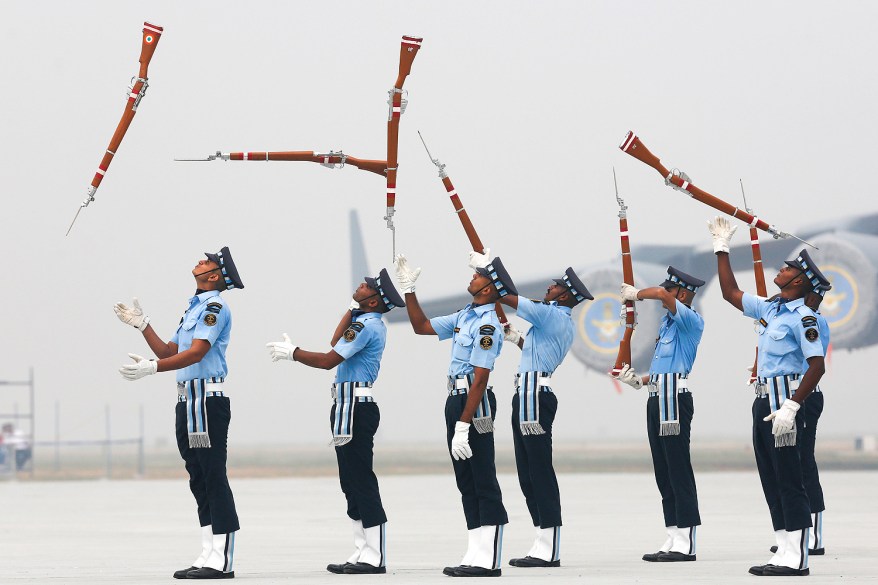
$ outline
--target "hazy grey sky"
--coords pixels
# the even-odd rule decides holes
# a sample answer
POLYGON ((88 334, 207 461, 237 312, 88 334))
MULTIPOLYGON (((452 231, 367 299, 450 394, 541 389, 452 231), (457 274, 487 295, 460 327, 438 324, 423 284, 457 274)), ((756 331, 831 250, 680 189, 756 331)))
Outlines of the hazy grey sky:
MULTIPOLYGON (((642 241, 708 246, 704 222, 712 211, 663 187, 655 172, 616 149, 627 130, 634 129, 667 164, 685 169, 696 184, 719 196, 736 197, 739 177, 763 217, 787 229, 876 210, 871 194, 878 83, 873 73, 878 5, 868 2, 248 2, 7 2, 0 28, 0 120, 5 200, 0 216, 5 288, 0 306, 0 379, 22 379, 33 364, 38 381, 38 438, 50 439, 53 404, 59 401, 66 438, 101 437, 105 404, 111 405, 116 437, 135 435, 138 404, 145 404, 148 440, 173 437, 174 374, 127 383, 116 372, 130 352, 149 352, 139 333, 118 323, 111 305, 138 295, 161 337, 170 338, 194 286, 189 270, 202 253, 230 245, 247 289, 224 294, 235 316, 229 352, 233 442, 325 443, 332 374, 289 363, 272 364, 263 345, 286 332, 303 348, 323 350, 350 296, 347 210, 358 209, 373 270, 390 265, 390 236, 383 223, 385 181, 353 168, 331 171, 310 163, 173 163, 173 157, 246 150, 343 150, 353 156, 382 159, 386 156, 386 94, 396 77, 401 35, 425 37, 407 84, 410 102, 401 124, 396 223, 398 248, 424 270, 417 293, 424 300, 461 291, 468 281, 467 243, 415 131, 420 128, 432 150, 445 164, 484 240, 521 280, 617 257, 618 243, 611 170, 614 165, 642 241), (143 20, 166 27, 150 67, 150 88, 92 206, 83 211, 70 237, 63 237, 124 108, 126 83, 136 74, 143 20)), ((444 376, 450 347, 392 324, 376 393, 382 409, 381 441, 443 441, 444 376)), ((692 382, 697 400, 693 436, 748 438, 751 393, 738 381, 753 355, 752 325, 724 304, 714 286, 703 303, 706 330, 692 382)), ((643 437, 645 397, 631 390, 617 396, 609 382, 570 357, 554 379, 561 406, 556 427, 557 440, 643 437)), ((823 435, 874 433, 875 394, 861 383, 878 350, 836 354, 824 385, 829 392, 823 435)), ((508 416, 518 352, 507 347, 491 377, 500 405, 499 441, 509 440, 508 416)), ((3 391, 0 411, 25 395, 3 391)))

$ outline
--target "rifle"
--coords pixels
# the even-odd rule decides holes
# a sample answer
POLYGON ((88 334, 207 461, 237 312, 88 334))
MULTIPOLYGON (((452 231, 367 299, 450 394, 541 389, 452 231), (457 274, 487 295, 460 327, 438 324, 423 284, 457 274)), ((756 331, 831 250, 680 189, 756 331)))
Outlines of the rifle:
MULTIPOLYGON (((619 224, 623 274, 623 282, 630 285, 634 286, 633 272, 627 218, 627 207, 618 192, 615 170, 613 168, 615 195, 619 208, 619 224)), ((612 377, 617 377, 625 364, 631 365, 631 340, 636 324, 636 316, 633 301, 625 301, 625 328, 619 347, 616 360, 611 372, 612 377)))
POLYGON ((331 151, 327 153, 321 153, 313 151, 248 152, 237 152, 223 153, 217 150, 216 153, 205 158, 193 159, 174 158, 175 161, 184 161, 188 162, 221 160, 230 161, 293 161, 318 163, 328 168, 342 168, 347 164, 384 177, 387 165, 386 161, 377 160, 361 159, 346 155, 341 151, 331 151))
POLYGON ((145 22, 142 31, 142 45, 139 60, 140 65, 137 77, 132 78, 128 93, 128 99, 121 119, 104 154, 88 190, 86 198, 81 204, 69 227, 65 236, 69 234, 81 210, 95 200, 95 194, 134 117, 140 102, 148 87, 148 67, 164 28, 145 22))
MULTIPOLYGON (((418 133, 419 136, 431 161, 436 165, 439 171, 438 175, 442 181, 449 196, 450 200, 473 250, 480 253, 484 253, 485 247, 479 237, 466 211, 461 202, 458 194, 445 170, 446 165, 441 163, 438 159, 433 158, 419 130, 418 133)), ((509 322, 501 305, 498 300, 495 304, 496 312, 499 320, 504 326, 509 322)))
POLYGON ((401 42, 398 77, 394 85, 388 92, 388 107, 386 181, 387 188, 386 201, 386 213, 385 218, 387 227, 392 232, 392 242, 393 258, 396 258, 395 245, 395 227, 393 221, 395 210, 396 184, 398 164, 398 143, 400 118, 408 102, 402 96, 404 82, 411 71, 411 67, 421 45, 422 39, 417 37, 403 36, 401 42))
POLYGON ((670 171, 662 165, 660 159, 649 151, 642 142, 633 132, 629 131, 619 147, 623 151, 658 171, 665 180, 665 184, 692 197, 697 200, 726 214, 745 222, 753 228, 760 229, 769 233, 776 239, 792 237, 816 249, 812 244, 790 233, 781 231, 777 226, 771 225, 748 212, 742 210, 702 190, 691 183, 688 175, 675 168, 670 171))
MULTIPOLYGON (((757 295, 761 297, 767 297, 767 290, 761 254, 758 232, 755 227, 749 227, 750 234, 754 274, 755 278, 757 295)), ((757 380, 758 350, 758 345, 757 345, 753 368, 750 376, 748 380, 748 385, 752 384, 757 380)), ((753 210, 747 205, 746 197, 741 179, 739 179, 746 212, 752 214, 753 210)))

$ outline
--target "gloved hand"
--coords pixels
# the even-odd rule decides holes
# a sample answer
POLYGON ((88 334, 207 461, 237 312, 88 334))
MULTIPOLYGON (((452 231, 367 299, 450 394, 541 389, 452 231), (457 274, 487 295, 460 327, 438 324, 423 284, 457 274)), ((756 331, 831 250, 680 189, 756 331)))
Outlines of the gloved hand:
POLYGON ((136 328, 142 332, 146 328, 150 321, 149 317, 144 314, 137 297, 133 297, 133 307, 129 307, 122 303, 115 303, 114 310, 118 318, 123 322, 136 328))
POLYGON ((284 332, 283 336, 284 340, 282 341, 266 343, 266 346, 269 350, 273 362, 286 359, 287 360, 294 360, 293 354, 297 346, 293 345, 288 335, 284 332))
POLYGON ((617 378, 620 381, 636 389, 641 389, 643 385, 641 376, 637 374, 635 370, 628 364, 624 364, 617 378))
POLYGON ((737 229, 737 225, 732 225, 726 218, 722 217, 716 216, 713 221, 707 221, 708 229, 713 238, 714 253, 724 252, 729 254, 729 247, 730 241, 737 229))
POLYGON ((620 290, 623 300, 628 301, 640 301, 637 297, 640 291, 640 290, 629 284, 623 283, 621 286, 620 290))
POLYGON ((415 283, 421 272, 420 267, 413 270, 408 266, 408 262, 403 254, 398 254, 396 258, 396 272, 397 282, 400 288, 401 294, 413 293, 415 290, 415 283))
POLYGON ((785 399, 781 408, 765 417, 763 421, 773 421, 772 432, 775 436, 787 433, 791 431, 795 425, 795 421, 796 415, 801 405, 791 399, 785 399))
POLYGON ((518 330, 513 326, 511 324, 507 324, 503 330, 504 334, 503 339, 506 341, 511 342, 517 345, 520 339, 524 337, 523 333, 518 330))
POLYGON ((474 270, 487 267, 491 260, 490 252, 490 248, 486 248, 484 253, 481 253, 474 251, 469 252, 469 267, 474 270))
POLYGON ((352 300, 348 308, 349 311, 359 310, 360 306, 359 302, 355 300, 352 300))
POLYGON ((157 361, 153 360, 148 360, 137 354, 129 353, 128 356, 136 363, 123 365, 119 370, 121 374, 126 380, 133 381, 148 375, 154 375, 157 371, 157 361))
POLYGON ((451 449, 452 457, 456 460, 463 460, 472 457, 472 452, 468 440, 468 435, 471 424, 460 421, 457 421, 455 425, 455 433, 452 438, 451 449))

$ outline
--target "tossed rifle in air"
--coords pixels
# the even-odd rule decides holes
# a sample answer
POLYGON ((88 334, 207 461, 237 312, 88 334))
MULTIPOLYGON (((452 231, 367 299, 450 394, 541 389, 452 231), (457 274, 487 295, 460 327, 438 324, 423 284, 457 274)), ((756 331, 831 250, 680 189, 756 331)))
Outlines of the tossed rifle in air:
MULTIPOLYGON (((765 278, 758 232, 756 228, 751 226, 749 229, 750 234, 754 273, 757 295, 764 298, 768 296, 765 278)), ((751 374, 748 380, 748 386, 757 381, 758 350, 758 344, 751 374)), ((743 199, 746 212, 752 215, 754 211, 748 206, 742 180, 739 179, 743 199)))
POLYGON ((148 67, 163 31, 162 27, 145 22, 142 32, 142 45, 139 60, 140 65, 138 75, 131 80, 127 102, 121 119, 102 158, 97 170, 88 189, 86 199, 82 202, 65 235, 69 234, 81 210, 95 200, 95 194, 115 155, 137 111, 138 107, 148 88, 148 67))
MULTIPOLYGON (((445 170, 446 165, 441 163, 438 159, 433 158, 419 130, 418 133, 419 136, 431 161, 439 170, 438 174, 448 194, 454 210, 458 217, 472 248, 476 252, 485 253, 485 248, 474 227, 460 199, 458 194, 445 170)), ((498 301, 495 305, 495 307, 498 318, 502 325, 506 325, 508 320, 502 307, 498 301)))
POLYGON ((790 233, 781 231, 777 226, 771 225, 748 212, 730 204, 710 194, 691 183, 688 175, 675 168, 670 170, 663 166, 659 158, 650 152, 633 131, 629 131, 619 147, 624 152, 653 168, 660 173, 665 180, 665 184, 721 212, 743 221, 752 227, 768 232, 776 239, 791 237, 800 241, 816 249, 816 246, 790 233))
POLYGON ((313 151, 246 152, 237 152, 223 153, 219 151, 204 158, 190 159, 176 158, 173 160, 191 162, 220 160, 231 161, 286 161, 313 162, 329 168, 342 168, 348 164, 362 170, 384 176, 387 166, 386 161, 361 159, 346 155, 341 151, 331 151, 324 153, 313 151))
MULTIPOLYGON (((623 279, 624 283, 634 286, 633 270, 627 219, 627 206, 619 195, 615 169, 613 171, 615 194, 616 200, 619 206, 619 226, 623 279)), ((633 301, 624 301, 625 315, 625 328, 619 346, 617 356, 611 372, 612 377, 617 377, 625 364, 631 365, 631 341, 636 324, 636 316, 633 301)))

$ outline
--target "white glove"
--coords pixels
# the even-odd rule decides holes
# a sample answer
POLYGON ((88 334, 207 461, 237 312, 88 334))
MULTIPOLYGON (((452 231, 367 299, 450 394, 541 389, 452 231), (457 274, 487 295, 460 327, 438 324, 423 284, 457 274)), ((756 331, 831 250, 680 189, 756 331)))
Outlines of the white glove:
POLYGON ((635 389, 641 389, 643 385, 641 376, 637 374, 631 366, 627 364, 623 364, 623 367, 618 375, 617 379, 622 382, 629 385, 635 389))
POLYGON ((737 225, 733 225, 725 218, 716 216, 713 221, 707 221, 708 229, 713 238, 714 253, 724 252, 729 254, 729 247, 730 241, 737 229, 737 225))
POLYGON ((115 303, 114 310, 118 318, 123 322, 136 328, 142 332, 146 328, 150 321, 149 317, 144 314, 137 298, 133 297, 133 307, 129 307, 122 303, 115 303))
POLYGON ((801 405, 791 399, 785 399, 780 409, 770 414, 763 419, 765 422, 773 420, 772 433, 776 436, 790 432, 794 428, 796 415, 801 405))
POLYGON ((148 360, 136 354, 130 353, 127 355, 136 363, 123 365, 119 370, 120 374, 127 380, 132 381, 137 380, 145 376, 157 373, 157 361, 153 360, 148 360))
POLYGON ((472 457, 472 452, 468 440, 468 435, 471 424, 459 421, 455 425, 455 433, 452 439, 451 448, 452 457, 456 460, 463 460, 472 457))
POLYGON ((503 329, 504 334, 503 339, 506 341, 511 342, 517 345, 519 341, 524 337, 524 334, 518 330, 513 326, 511 324, 507 324, 503 329))
POLYGON ((481 253, 474 251, 469 252, 469 267, 474 270, 487 267, 490 263, 491 259, 490 252, 490 248, 486 248, 484 253, 481 253))
POLYGON ((359 310, 360 306, 359 302, 355 300, 352 300, 348 308, 349 311, 359 310))
POLYGON ((415 290, 415 283, 421 272, 420 267, 413 270, 409 268, 407 260, 403 254, 398 254, 396 258, 396 277, 402 294, 413 293, 415 290))
POLYGON ((623 283, 620 289, 620 292, 622 296, 624 301, 640 301, 637 297, 640 291, 640 290, 629 284, 623 283))
POLYGON ((265 344, 269 351, 273 362, 286 359, 287 360, 294 360, 293 355, 294 352, 297 348, 297 346, 293 345, 288 335, 285 332, 283 335, 284 341, 272 342, 265 344))

